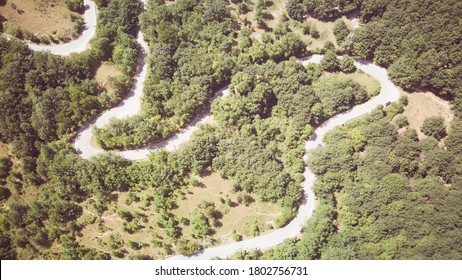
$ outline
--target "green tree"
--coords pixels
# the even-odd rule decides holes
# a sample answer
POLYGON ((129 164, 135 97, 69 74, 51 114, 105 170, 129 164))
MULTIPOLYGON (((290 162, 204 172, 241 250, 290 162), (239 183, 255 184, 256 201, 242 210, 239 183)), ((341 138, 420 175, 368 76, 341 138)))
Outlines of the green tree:
POLYGON ((6 179, 9 174, 10 171, 13 164, 12 164, 11 160, 7 157, 0 157, 0 180, 2 180, 6 179))
POLYGON ((333 29, 334 34, 338 45, 340 45, 348 35, 349 33, 349 31, 345 23, 342 19, 339 19, 335 21, 333 29))
POLYGON ((72 11, 78 12, 82 12, 84 8, 84 1, 82 0, 65 0, 65 3, 68 8, 72 11))
POLYGON ((444 119, 443 117, 429 117, 424 120, 424 121, 422 125, 421 130, 425 135, 433 137, 439 140, 446 136, 446 130, 445 126, 444 119))
POLYGON ((8 199, 11 195, 11 191, 7 188, 3 186, 0 186, 0 201, 4 201, 8 199))
POLYGON ((339 61, 339 67, 342 72, 347 73, 351 73, 355 71, 356 69, 355 65, 354 64, 354 60, 352 57, 345 55, 339 61))
POLYGON ((192 236, 197 239, 205 239, 208 235, 210 231, 210 228, 209 223, 207 219, 204 214, 198 211, 195 211, 192 216, 190 223, 191 228, 192 232, 192 236))
POLYGON ((230 16, 230 12, 226 6, 226 1, 224 0, 207 0, 204 6, 205 6, 206 9, 204 15, 206 20, 209 21, 222 21, 230 16))
POLYGON ((303 5, 301 0, 289 0, 286 5, 286 7, 287 15, 291 18, 298 21, 302 21, 304 17, 304 13, 305 13, 303 5))
POLYGON ((320 34, 315 24, 311 24, 310 26, 309 33, 312 37, 316 39, 320 37, 320 34))
POLYGON ((330 50, 326 52, 321 60, 320 66, 326 71, 333 72, 339 70, 340 64, 338 59, 336 55, 333 51, 330 50))
POLYGON ((192 240, 184 239, 180 239, 176 244, 176 245, 178 252, 179 253, 183 255, 190 255, 199 251, 202 249, 202 246, 194 241, 192 240))

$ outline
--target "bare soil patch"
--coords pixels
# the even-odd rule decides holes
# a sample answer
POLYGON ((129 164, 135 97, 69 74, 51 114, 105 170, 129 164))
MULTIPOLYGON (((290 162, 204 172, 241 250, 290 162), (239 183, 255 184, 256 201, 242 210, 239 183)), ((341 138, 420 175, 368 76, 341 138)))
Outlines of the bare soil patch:
POLYGON ((0 142, 0 157, 2 157, 7 156, 9 151, 9 147, 8 144, 7 144, 0 142))

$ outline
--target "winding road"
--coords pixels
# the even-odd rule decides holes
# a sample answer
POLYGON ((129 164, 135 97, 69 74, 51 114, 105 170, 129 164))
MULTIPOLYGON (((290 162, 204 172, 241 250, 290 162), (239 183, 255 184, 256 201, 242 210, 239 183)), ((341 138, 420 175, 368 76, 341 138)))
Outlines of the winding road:
MULTIPOLYGON (((286 226, 263 235, 242 241, 209 248, 190 256, 177 255, 167 258, 172 260, 187 259, 209 259, 215 257, 225 258, 239 250, 266 249, 282 243, 285 239, 295 237, 299 235, 303 226, 312 215, 315 208, 315 197, 312 187, 316 177, 306 165, 304 172, 305 179, 303 183, 304 197, 296 217, 286 226)), ((136 38, 142 47, 137 63, 138 70, 133 87, 125 99, 117 106, 103 113, 80 129, 76 136, 74 145, 81 158, 89 158, 105 151, 92 145, 92 124, 101 127, 107 124, 112 117, 123 118, 135 115, 140 112, 144 80, 147 72, 147 66, 145 62, 145 58, 148 52, 148 47, 144 40, 141 31, 136 38)), ((354 107, 329 119, 317 128, 305 144, 305 160, 310 150, 314 149, 321 143, 324 136, 329 130, 350 120, 370 112, 379 105, 383 105, 389 102, 397 101, 400 96, 398 88, 390 81, 386 70, 372 63, 356 61, 355 66, 379 81, 381 88, 380 93, 365 103, 354 107)), ((145 148, 116 152, 129 160, 145 160, 150 152, 163 148, 170 151, 189 140, 194 131, 198 129, 201 124, 211 121, 213 117, 210 112, 210 107, 206 107, 193 121, 189 126, 175 136, 157 144, 145 148)), ((87 27, 81 37, 67 44, 50 46, 44 46, 28 45, 34 50, 42 50, 49 51, 54 54, 65 55, 75 52, 82 52, 87 46, 89 41, 95 32, 96 20, 95 4, 89 0, 85 0, 85 4, 89 6, 85 13, 85 20, 87 27)), ((319 63, 323 56, 316 55, 299 59, 303 65, 310 63, 319 63)), ((226 86, 216 93, 213 98, 223 98, 230 94, 226 86)))
POLYGON ((97 19, 96 12, 96 7, 95 3, 91 0, 84 0, 85 11, 84 12, 84 19, 85 25, 82 34, 76 39, 64 44, 54 45, 45 45, 27 44, 31 49, 35 51, 49 51, 54 54, 61 55, 69 55, 72 53, 76 53, 84 51, 88 48, 88 44, 90 40, 94 35, 96 31, 96 23, 97 19))
MULTIPOLYGON (((305 165, 303 187, 304 193, 302 202, 296 217, 286 226, 269 233, 253 238, 242 241, 205 249, 199 253, 189 256, 183 256, 179 255, 168 258, 172 260, 191 259, 208 259, 216 257, 226 258, 235 252, 241 250, 265 249, 273 247, 281 243, 286 239, 298 236, 301 232, 301 230, 313 213, 315 208, 315 195, 312 188, 316 178, 315 174, 311 172, 309 168, 305 165)), ((381 88, 379 95, 375 96, 367 102, 356 106, 349 110, 334 116, 319 126, 305 144, 305 151, 304 160, 306 161, 308 153, 319 145, 327 132, 335 127, 343 124, 348 121, 370 112, 379 105, 384 105, 388 102, 393 102, 398 100, 400 96, 398 88, 391 82, 385 69, 371 63, 355 62, 355 66, 359 69, 372 76, 379 81, 381 88)), ((299 59, 303 65, 310 63, 319 63, 322 57, 319 55, 299 59)))

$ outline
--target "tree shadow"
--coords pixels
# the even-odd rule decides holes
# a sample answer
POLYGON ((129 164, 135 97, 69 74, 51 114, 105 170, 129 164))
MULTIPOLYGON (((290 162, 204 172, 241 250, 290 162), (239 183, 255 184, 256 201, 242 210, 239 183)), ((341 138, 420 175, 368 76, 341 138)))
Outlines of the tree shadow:
POLYGON ((263 22, 258 24, 258 28, 259 28, 265 31, 266 32, 272 32, 273 30, 273 28, 269 27, 266 22, 263 22))
POLYGON ((194 185, 195 188, 206 188, 206 185, 204 183, 200 182, 196 182, 194 185))
POLYGON ((274 18, 275 17, 271 14, 267 12, 264 12, 263 11, 262 16, 264 20, 273 20, 274 18))
POLYGON ((205 177, 211 175, 212 173, 210 170, 204 169, 205 170, 201 170, 198 175, 202 177, 205 177))
POLYGON ((109 203, 114 202, 115 204, 118 200, 119 196, 120 195, 116 193, 112 193, 110 194, 105 197, 105 201, 109 203))

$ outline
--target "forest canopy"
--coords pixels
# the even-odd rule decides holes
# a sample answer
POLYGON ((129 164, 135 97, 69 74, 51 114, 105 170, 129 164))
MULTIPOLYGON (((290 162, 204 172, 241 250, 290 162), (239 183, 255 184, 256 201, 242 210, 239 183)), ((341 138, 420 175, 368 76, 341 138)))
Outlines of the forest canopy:
MULTIPOLYGON (((303 21, 308 15, 326 20, 333 20, 343 15, 348 15, 354 11, 358 11, 360 20, 365 24, 360 28, 354 31, 354 37, 350 52, 356 57, 362 59, 373 60, 389 69, 389 75, 395 83, 406 90, 429 89, 447 99, 454 101, 454 111, 460 117, 462 113, 462 58, 461 40, 462 28, 459 20, 462 13, 462 2, 455 0, 434 1, 430 0, 338 0, 334 1, 320 0, 289 0, 286 9, 288 15, 297 20, 303 21)), ((341 24, 338 20, 334 32, 338 40, 345 37, 341 24)))
MULTIPOLYGON (((457 117, 448 128, 442 117, 426 118, 419 130, 426 136, 421 140, 401 113, 406 101, 375 109, 371 114, 328 132, 323 146, 310 153, 307 163, 303 161, 304 143, 323 121, 371 98, 378 93, 359 82, 353 59, 368 59, 386 67, 393 81, 406 90, 429 89, 453 102, 456 116, 462 113, 460 23, 462 4, 454 0, 433 1, 401 0, 288 0, 286 7, 287 15, 300 23, 311 17, 330 22, 338 47, 332 41, 313 51, 324 54, 321 64, 304 66, 294 58, 309 55, 307 33, 314 39, 321 36, 314 25, 296 23, 284 15, 273 29, 265 23, 271 1, 256 1, 254 14, 259 28, 268 30, 259 37, 251 23, 236 16, 230 5, 237 5, 238 13, 247 14, 254 8, 251 1, 203 0, 149 1, 145 12, 141 1, 123 0, 98 0, 97 32, 88 50, 65 57, 30 50, 24 42, 0 38, 0 141, 6 152, 0 156, 0 200, 4 206, 0 211, 0 255, 1 259, 34 258, 67 259, 153 258, 136 252, 146 247, 158 247, 162 257, 176 253, 191 254, 218 242, 207 237, 221 226, 219 217, 225 209, 241 204, 245 207, 256 201, 277 204, 281 210, 271 226, 276 228, 285 226, 296 215, 302 196, 303 171, 306 163, 317 176, 314 188, 319 201, 314 215, 307 223, 300 238, 286 240, 284 244, 266 252, 238 253, 235 258, 302 259, 462 259, 462 127, 457 117), (103 111, 116 105, 129 90, 136 74, 137 63, 144 56, 135 38, 141 29, 149 46, 148 69, 140 115, 131 118, 111 121, 107 126, 95 130, 97 141, 105 149, 138 147, 168 138, 179 131, 210 106, 214 120, 198 129, 187 144, 173 152, 154 151, 145 162, 129 161, 114 153, 104 153, 87 160, 82 159, 71 143, 79 128, 103 111), (188 218, 176 213, 177 201, 186 197, 189 186, 200 187, 197 178, 214 172, 232 183, 238 202, 220 196, 220 205, 207 201, 200 202, 188 218), (97 247, 81 242, 88 225, 103 236, 106 232, 105 219, 119 221, 123 235, 111 233, 105 241, 98 239, 97 247), (95 72, 103 62, 113 64, 121 74, 109 80, 110 90, 95 80, 95 72), (340 17, 358 12, 363 26, 351 32, 346 21, 340 17), (159 233, 144 243, 132 237, 137 233, 149 232, 155 228, 159 233), (214 99, 215 92, 229 83, 230 96, 214 99), (116 202, 124 205, 107 216, 108 207, 116 202), (145 213, 151 209, 155 219, 145 213)), ((232 231, 232 240, 242 240, 241 232, 232 231)), ((260 234, 261 230, 254 222, 251 235, 260 234)))
POLYGON ((462 255, 462 241, 461 226, 462 208, 458 202, 462 197, 462 167, 460 143, 462 129, 458 120, 453 123, 447 137, 445 146, 438 145, 438 140, 431 135, 419 141, 416 131, 404 125, 405 132, 398 132, 398 124, 389 121, 395 113, 378 108, 370 115, 345 126, 334 129, 325 136, 325 146, 314 150, 309 157, 308 164, 317 177, 314 188, 320 204, 306 226, 303 236, 299 239, 286 241, 283 245, 264 254, 263 258, 272 259, 460 259, 462 255))

